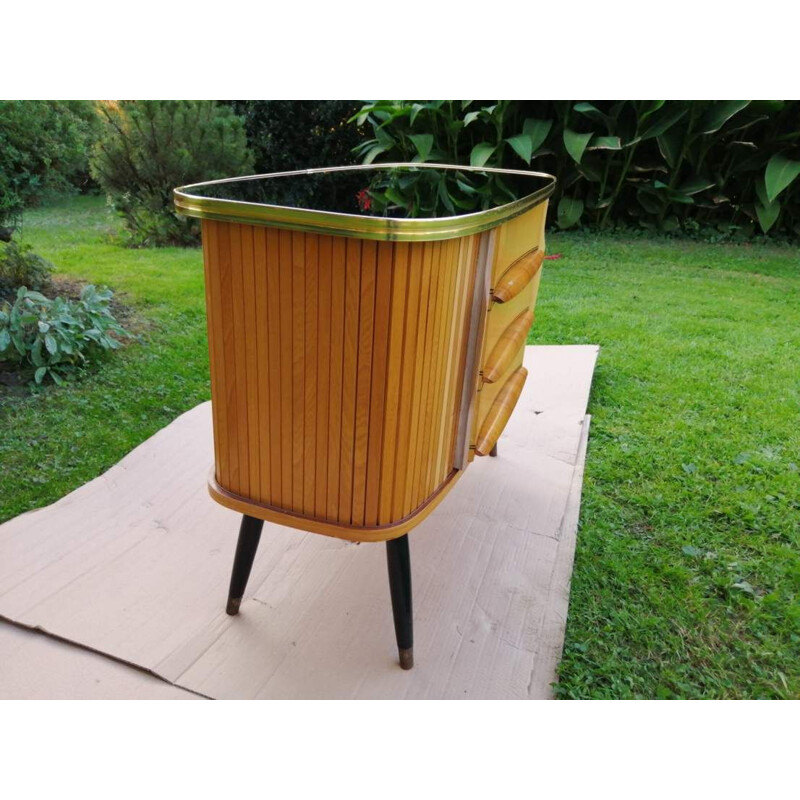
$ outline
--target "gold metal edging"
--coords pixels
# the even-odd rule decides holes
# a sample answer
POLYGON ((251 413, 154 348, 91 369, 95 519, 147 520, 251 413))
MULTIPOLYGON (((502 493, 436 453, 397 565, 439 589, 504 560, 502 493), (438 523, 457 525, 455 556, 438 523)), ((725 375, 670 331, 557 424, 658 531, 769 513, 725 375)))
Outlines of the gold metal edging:
POLYGON ((411 242, 450 239, 484 232, 528 211, 548 198, 554 190, 556 179, 549 174, 531 171, 440 164, 414 163, 389 163, 383 164, 310 169, 224 179, 187 185, 173 190, 175 207, 179 214, 199 218, 284 228, 294 230, 375 240, 411 242), (548 183, 536 192, 507 204, 483 211, 452 217, 399 219, 322 211, 198 196, 191 193, 194 188, 242 181, 349 171, 372 171, 390 168, 426 168, 517 175, 546 179, 548 183))

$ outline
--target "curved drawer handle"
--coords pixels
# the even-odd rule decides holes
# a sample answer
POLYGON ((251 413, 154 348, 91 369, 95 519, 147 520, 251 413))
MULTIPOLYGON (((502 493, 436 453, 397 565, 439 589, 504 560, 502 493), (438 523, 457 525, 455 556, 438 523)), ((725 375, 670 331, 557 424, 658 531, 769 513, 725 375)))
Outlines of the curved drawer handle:
POLYGON ((524 343, 534 319, 534 312, 530 309, 526 309, 515 318, 501 334, 484 366, 483 379, 485 383, 493 383, 503 375, 520 348, 524 343))
POLYGON ((526 368, 520 367, 513 373, 497 395, 481 427, 475 449, 478 456, 488 455, 494 446, 506 425, 522 391, 528 372, 526 368))
POLYGON ((512 299, 522 291, 534 277, 541 267, 544 259, 544 250, 536 248, 519 257, 503 274, 491 293, 495 302, 504 303, 512 299))

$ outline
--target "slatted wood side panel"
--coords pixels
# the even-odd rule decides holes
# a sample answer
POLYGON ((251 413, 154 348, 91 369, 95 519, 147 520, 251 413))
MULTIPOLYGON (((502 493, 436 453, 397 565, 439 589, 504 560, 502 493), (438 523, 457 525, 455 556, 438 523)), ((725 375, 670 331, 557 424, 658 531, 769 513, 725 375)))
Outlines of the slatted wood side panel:
POLYGON ((217 481, 222 487, 249 500, 306 517, 357 526, 387 525, 406 517, 435 494, 452 473, 469 319, 471 278, 477 262, 477 237, 422 243, 373 242, 205 220, 203 225, 217 481))

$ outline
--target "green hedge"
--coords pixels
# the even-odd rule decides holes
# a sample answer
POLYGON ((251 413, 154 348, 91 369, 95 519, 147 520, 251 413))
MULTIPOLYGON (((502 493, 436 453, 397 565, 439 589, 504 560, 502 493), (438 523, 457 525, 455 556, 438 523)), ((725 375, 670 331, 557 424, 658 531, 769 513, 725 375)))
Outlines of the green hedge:
MULTIPOLYGON (((382 101, 366 104, 351 121, 373 134, 356 148, 362 161, 407 161, 452 163, 540 170, 557 176, 558 188, 551 204, 551 222, 561 227, 631 225, 660 230, 711 231, 725 235, 751 235, 758 232, 800 236, 800 116, 800 101, 382 101)), ((437 214, 451 213, 456 206, 465 211, 512 193, 501 179, 482 185, 454 176, 435 186, 423 177, 402 186, 373 185, 372 193, 379 208, 430 208, 437 214)))
MULTIPOLYGON (((364 139, 364 131, 347 122, 362 104, 358 101, 349 100, 317 101, 235 100, 229 102, 235 112, 244 119, 248 143, 255 156, 254 172, 260 174, 274 172, 354 164, 357 160, 353 150, 364 139)), ((315 204, 319 207, 334 203, 335 197, 333 189, 327 181, 307 181, 286 188, 283 198, 301 206, 315 204)), ((335 191, 354 195, 363 187, 363 178, 353 177, 348 187, 340 180, 335 191)))
POLYGON ((86 101, 0 101, 0 223, 16 223, 25 207, 39 203, 49 195, 74 190, 88 182, 88 152, 99 131, 99 121, 92 102, 86 101))

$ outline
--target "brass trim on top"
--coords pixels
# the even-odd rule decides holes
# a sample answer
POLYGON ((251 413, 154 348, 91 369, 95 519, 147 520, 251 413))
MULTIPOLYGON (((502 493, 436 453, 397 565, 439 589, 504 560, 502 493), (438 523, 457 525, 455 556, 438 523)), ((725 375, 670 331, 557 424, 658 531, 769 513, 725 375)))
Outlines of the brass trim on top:
POLYGON ((533 208, 551 196, 557 179, 549 174, 531 171, 425 163, 388 163, 384 164, 310 169, 231 178, 192 184, 176 188, 173 193, 176 210, 182 215, 206 219, 283 228, 300 231, 365 239, 404 242, 442 240, 480 233, 491 229, 533 208), (518 175, 545 179, 547 183, 537 191, 509 203, 486 210, 458 216, 430 218, 402 218, 374 217, 198 196, 190 191, 195 188, 241 181, 348 171, 371 171, 390 168, 419 168, 518 175))

